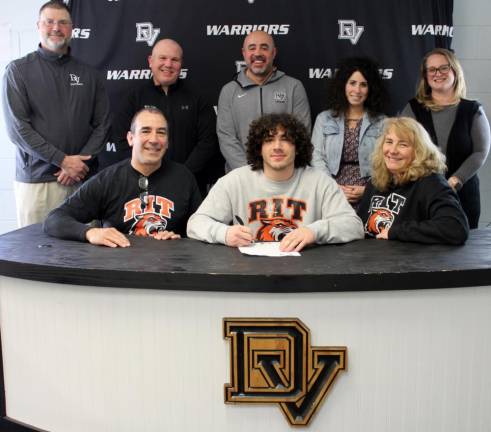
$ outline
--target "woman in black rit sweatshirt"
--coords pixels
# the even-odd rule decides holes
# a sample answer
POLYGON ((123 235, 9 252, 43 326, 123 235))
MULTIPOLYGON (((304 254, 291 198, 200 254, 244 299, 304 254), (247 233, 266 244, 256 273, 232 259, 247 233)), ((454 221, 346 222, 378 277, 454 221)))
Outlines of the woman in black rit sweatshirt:
POLYGON ((371 181, 364 193, 358 211, 364 225, 366 236, 381 239, 408 241, 424 243, 463 244, 468 237, 469 227, 467 219, 456 194, 448 184, 443 174, 446 170, 445 157, 433 143, 429 135, 421 125, 410 117, 388 118, 384 125, 384 129, 372 155, 372 174, 371 181))

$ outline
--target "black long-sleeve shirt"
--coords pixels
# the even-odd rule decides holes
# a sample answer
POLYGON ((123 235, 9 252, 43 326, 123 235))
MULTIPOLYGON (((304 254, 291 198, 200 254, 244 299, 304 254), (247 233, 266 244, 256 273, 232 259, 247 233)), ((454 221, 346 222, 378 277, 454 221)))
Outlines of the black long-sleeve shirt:
POLYGON ((365 232, 368 237, 374 237, 384 228, 389 228, 388 239, 393 240, 408 241, 424 243, 463 244, 467 238, 469 231, 469 225, 458 198, 443 176, 438 174, 431 174, 416 181, 393 187, 384 192, 377 190, 371 182, 366 188, 357 212, 364 225, 365 232))
POLYGON ((224 162, 219 149, 216 133, 216 116, 212 107, 202 97, 187 89, 184 82, 179 80, 168 88, 167 94, 150 79, 142 85, 132 90, 124 100, 120 109, 113 122, 113 141, 115 142, 119 160, 129 157, 131 152, 126 139, 126 135, 132 118, 135 113, 147 105, 152 105, 160 109, 166 117, 168 123, 169 137, 169 146, 165 158, 184 164, 196 177, 203 192, 203 183, 211 183, 222 175, 224 162))
POLYGON ((130 160, 125 160, 109 167, 99 173, 85 183, 59 207, 50 212, 44 224, 44 231, 52 236, 64 239, 86 241, 86 233, 90 228, 86 224, 94 220, 101 220, 104 227, 113 227, 126 234, 149 235, 154 230, 166 230, 185 235, 187 221, 190 215, 194 213, 201 203, 201 198, 194 176, 183 165, 170 161, 163 162, 161 167, 148 177, 148 192, 144 198, 139 197, 145 190, 140 187, 139 180, 142 175, 131 166, 130 160))

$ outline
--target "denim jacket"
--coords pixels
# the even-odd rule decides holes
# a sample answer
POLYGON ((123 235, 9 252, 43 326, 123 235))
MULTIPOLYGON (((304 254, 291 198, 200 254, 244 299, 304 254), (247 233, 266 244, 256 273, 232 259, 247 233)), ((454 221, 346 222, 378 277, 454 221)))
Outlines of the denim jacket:
MULTIPOLYGON (((323 111, 317 116, 314 127, 312 137, 312 143, 314 147, 312 165, 327 171, 330 175, 335 176, 339 171, 344 141, 344 135, 345 127, 344 114, 340 114, 339 117, 333 117, 331 111, 323 111)), ((382 115, 372 118, 365 112, 361 124, 358 154, 361 177, 367 177, 371 175, 371 155, 375 145, 376 141, 382 132, 383 122, 385 116, 382 115)))

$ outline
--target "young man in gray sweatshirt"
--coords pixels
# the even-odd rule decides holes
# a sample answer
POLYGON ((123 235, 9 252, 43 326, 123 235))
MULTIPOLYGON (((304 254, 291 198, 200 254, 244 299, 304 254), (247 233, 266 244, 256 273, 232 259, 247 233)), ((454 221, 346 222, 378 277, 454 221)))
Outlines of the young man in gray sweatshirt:
POLYGON ((288 113, 293 114, 304 123, 309 133, 311 129, 311 120, 309 102, 303 84, 298 80, 287 75, 275 67, 273 63, 277 52, 272 36, 262 31, 256 31, 251 33, 245 38, 242 50, 243 57, 247 67, 238 73, 236 77, 222 88, 218 102, 217 131, 221 151, 226 161, 226 171, 246 165, 246 145, 247 135, 251 122, 264 114, 273 113, 288 113))
POLYGON ((91 164, 94 158, 102 149, 106 141, 109 128, 109 104, 102 79, 96 70, 80 62, 71 56, 69 46, 72 29, 71 16, 65 4, 51 0, 40 7, 38 25, 40 44, 37 50, 9 64, 4 75, 3 102, 8 135, 17 148, 16 161, 16 180, 14 184, 17 212, 17 222, 19 227, 43 221, 50 210, 58 206, 94 168, 91 164))
POLYGON ((280 251, 299 251, 310 244, 342 243, 364 238, 363 226, 336 183, 329 175, 310 166, 312 147, 307 130, 301 122, 290 114, 268 114, 251 123, 247 144, 247 159, 248 165, 234 170, 218 180, 194 215, 189 220, 187 230, 188 237, 212 243, 220 243, 235 247, 248 245, 253 241, 280 241, 280 251))

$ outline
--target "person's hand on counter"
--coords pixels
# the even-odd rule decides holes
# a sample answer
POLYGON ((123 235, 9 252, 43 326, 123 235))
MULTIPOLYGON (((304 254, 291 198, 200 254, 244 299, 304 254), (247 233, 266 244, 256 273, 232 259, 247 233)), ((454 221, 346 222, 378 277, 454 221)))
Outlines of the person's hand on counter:
POLYGON ((152 237, 157 240, 174 240, 179 239, 182 237, 180 235, 173 232, 174 231, 170 231, 164 230, 166 231, 160 231, 153 233, 152 232, 152 237))
POLYGON ((114 228, 90 228, 86 233, 86 238, 88 242, 92 244, 97 245, 112 247, 129 247, 130 243, 126 236, 116 229, 114 228))

